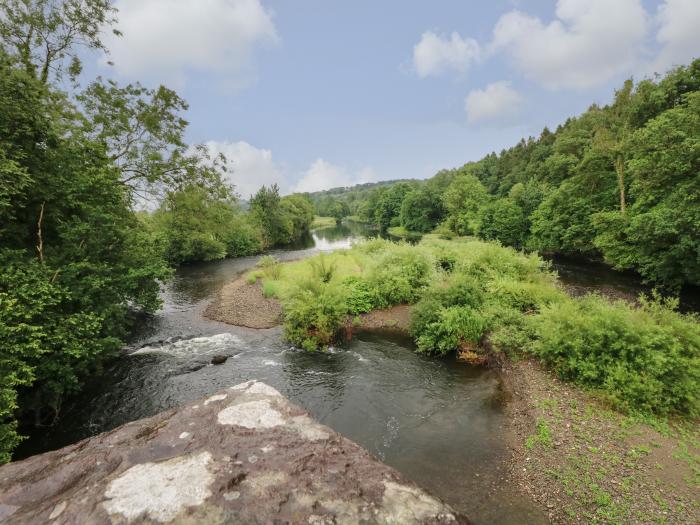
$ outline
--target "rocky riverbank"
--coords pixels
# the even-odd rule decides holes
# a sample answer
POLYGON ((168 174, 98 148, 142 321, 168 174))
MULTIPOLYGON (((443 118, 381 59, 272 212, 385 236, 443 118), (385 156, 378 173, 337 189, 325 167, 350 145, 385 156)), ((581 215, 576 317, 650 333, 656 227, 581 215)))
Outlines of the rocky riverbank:
POLYGON ((56 451, 39 455, 0 467, 0 522, 11 524, 62 523, 118 524, 125 523, 175 523, 179 524, 280 523, 328 524, 335 523, 467 524, 467 520, 349 440, 313 420, 309 415, 264 383, 249 381, 195 402, 120 427, 56 451))
MULTIPOLYGON (((572 384, 561 382, 533 361, 525 360, 515 362, 499 359, 492 362, 500 369, 506 401, 503 407, 508 417, 506 437, 511 453, 502 469, 509 473, 504 482, 515 485, 518 491, 535 501, 554 523, 664 523, 681 524, 700 523, 700 427, 689 422, 671 423, 653 420, 639 420, 608 408, 599 396, 584 391, 572 384)), ((390 330, 407 333, 410 322, 410 306, 399 306, 386 310, 373 311, 349 321, 347 330, 390 330)), ((253 311, 266 308, 259 298, 265 299, 258 283, 246 285, 259 288, 256 293, 244 292, 240 284, 228 290, 227 301, 240 302, 242 310, 253 311)), ((235 315, 217 319, 237 325, 235 315)))
POLYGON ((630 524, 700 524, 700 426, 691 422, 664 422, 638 419, 607 408, 601 400, 569 383, 560 381, 533 361, 525 361, 506 363, 501 373, 509 400, 504 406, 509 421, 507 437, 511 454, 508 467, 509 481, 536 501, 548 514, 552 523, 573 524, 609 523, 630 524))

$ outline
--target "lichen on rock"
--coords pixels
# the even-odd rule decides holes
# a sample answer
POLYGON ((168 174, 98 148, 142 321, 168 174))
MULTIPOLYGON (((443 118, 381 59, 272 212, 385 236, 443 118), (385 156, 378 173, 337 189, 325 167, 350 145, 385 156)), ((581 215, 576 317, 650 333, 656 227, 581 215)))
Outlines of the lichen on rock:
POLYGON ((140 523, 215 524, 264 523, 311 523, 444 524, 467 523, 466 518, 456 516, 448 506, 432 497, 354 443, 316 421, 273 388, 257 381, 249 381, 198 401, 121 427, 59 450, 0 467, 0 521, 10 524, 63 523, 118 524, 140 523))

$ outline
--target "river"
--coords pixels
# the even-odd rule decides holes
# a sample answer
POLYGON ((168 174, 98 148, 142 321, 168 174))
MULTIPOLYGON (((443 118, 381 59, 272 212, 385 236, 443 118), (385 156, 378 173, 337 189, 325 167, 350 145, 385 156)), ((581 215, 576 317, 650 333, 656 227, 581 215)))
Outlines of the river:
MULTIPOLYGON (((163 307, 159 312, 140 321, 122 357, 114 362, 107 372, 66 405, 59 423, 48 431, 36 432, 18 449, 20 457, 60 447, 136 419, 146 417, 253 378, 272 385, 324 423, 353 440, 466 515, 477 524, 535 524, 548 522, 534 505, 501 482, 505 476, 499 469, 508 451, 502 438, 505 422, 497 373, 462 363, 453 358, 437 359, 415 354, 412 342, 405 337, 361 333, 342 349, 327 353, 298 352, 282 341, 280 329, 256 330, 235 327, 205 319, 201 314, 220 287, 257 263, 256 256, 181 267, 162 291, 163 307), (226 363, 217 366, 209 364, 213 355, 228 355, 226 363)), ((283 261, 305 257, 318 252, 346 248, 369 233, 362 225, 353 224, 315 231, 306 245, 273 253, 283 261)), ((569 286, 628 295, 641 290, 641 284, 622 279, 591 277, 591 272, 577 272, 565 262, 554 261, 569 286), (577 283, 576 276, 582 274, 585 278, 577 283)))

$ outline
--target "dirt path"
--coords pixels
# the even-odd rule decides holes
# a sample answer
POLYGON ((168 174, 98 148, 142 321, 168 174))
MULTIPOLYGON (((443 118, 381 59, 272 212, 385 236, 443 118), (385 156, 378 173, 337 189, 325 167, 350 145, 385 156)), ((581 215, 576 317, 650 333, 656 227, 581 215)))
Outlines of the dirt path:
POLYGON ((234 281, 223 286, 215 299, 205 310, 204 316, 210 319, 238 326, 259 329, 276 327, 282 320, 282 306, 276 299, 264 297, 261 286, 258 282, 250 285, 246 280, 244 275, 234 281))

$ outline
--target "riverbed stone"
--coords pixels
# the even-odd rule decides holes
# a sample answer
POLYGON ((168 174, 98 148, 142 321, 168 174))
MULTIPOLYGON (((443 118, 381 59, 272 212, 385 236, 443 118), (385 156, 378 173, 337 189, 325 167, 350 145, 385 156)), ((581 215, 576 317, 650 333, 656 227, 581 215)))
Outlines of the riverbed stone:
POLYGON ((203 399, 117 428, 56 451, 49 452, 0 467, 0 521, 11 524, 68 523, 125 524, 133 523, 282 524, 465 524, 469 521, 349 440, 320 424, 265 383, 250 381, 203 399))

